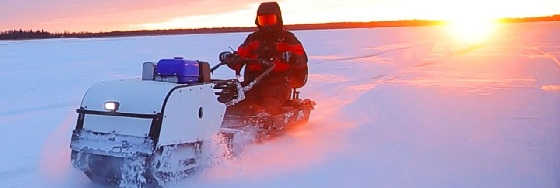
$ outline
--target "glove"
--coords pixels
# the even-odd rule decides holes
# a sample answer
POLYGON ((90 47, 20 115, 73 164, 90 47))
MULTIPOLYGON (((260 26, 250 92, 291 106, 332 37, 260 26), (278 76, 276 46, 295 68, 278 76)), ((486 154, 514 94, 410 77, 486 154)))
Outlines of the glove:
POLYGON ((220 91, 215 93, 217 96, 218 94, 218 101, 222 103, 227 103, 233 100, 238 98, 237 93, 237 91, 236 82, 232 80, 227 80, 229 81, 217 82, 213 89, 221 90, 220 91))
POLYGON ((230 68, 236 71, 240 71, 242 67, 242 62, 241 64, 240 59, 238 55, 236 54, 228 54, 223 57, 223 62, 230 68))

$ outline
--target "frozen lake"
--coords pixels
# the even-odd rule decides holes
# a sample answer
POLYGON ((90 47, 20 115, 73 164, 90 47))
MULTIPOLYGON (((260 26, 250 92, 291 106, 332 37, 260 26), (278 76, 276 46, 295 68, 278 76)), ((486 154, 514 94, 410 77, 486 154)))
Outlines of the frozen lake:
MULTIPOLYGON (((249 146, 240 157, 206 170, 200 175, 170 187, 407 187, 560 187, 560 34, 560 22, 502 25, 487 42, 474 45, 458 41, 439 27, 415 27, 304 31, 295 32, 304 45, 309 56, 310 79, 302 94, 318 102, 309 124, 272 141, 249 146)), ((75 112, 86 89, 98 81, 140 77, 141 62, 179 56, 216 63, 218 53, 238 46, 248 33, 229 34, 187 35, 92 39, 63 39, 20 41, 0 41, 0 86, 1 90, 0 129, 4 152, 0 161, 0 187, 94 187, 84 175, 70 166, 69 141, 76 118, 75 112)), ((234 76, 227 69, 220 69, 216 77, 234 76)))

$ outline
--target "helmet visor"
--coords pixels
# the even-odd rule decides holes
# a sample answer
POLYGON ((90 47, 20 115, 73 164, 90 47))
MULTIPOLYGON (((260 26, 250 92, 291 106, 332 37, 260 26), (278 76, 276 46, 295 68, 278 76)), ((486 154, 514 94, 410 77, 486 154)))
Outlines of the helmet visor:
POLYGON ((277 16, 274 14, 266 14, 262 15, 258 15, 257 17, 257 21, 259 26, 267 26, 276 25, 277 21, 277 16))

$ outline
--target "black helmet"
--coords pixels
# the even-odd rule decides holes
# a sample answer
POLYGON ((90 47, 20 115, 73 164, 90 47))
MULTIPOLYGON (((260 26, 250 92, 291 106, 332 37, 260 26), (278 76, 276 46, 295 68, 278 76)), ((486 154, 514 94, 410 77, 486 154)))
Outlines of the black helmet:
POLYGON ((265 2, 260 4, 258 9, 257 12, 257 16, 255 20, 255 24, 260 28, 266 27, 281 28, 283 27, 283 21, 281 11, 279 6, 277 2, 265 2))

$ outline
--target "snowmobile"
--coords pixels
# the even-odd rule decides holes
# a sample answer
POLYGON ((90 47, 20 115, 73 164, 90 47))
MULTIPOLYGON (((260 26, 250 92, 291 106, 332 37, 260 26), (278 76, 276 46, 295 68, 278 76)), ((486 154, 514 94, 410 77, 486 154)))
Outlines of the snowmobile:
POLYGON ((269 68, 254 80, 248 83, 240 82, 238 78, 226 80, 211 79, 211 72, 225 64, 224 57, 236 52, 222 52, 220 56, 220 63, 211 69, 208 62, 188 60, 178 57, 171 59, 162 59, 156 63, 148 62, 142 64, 142 78, 138 79, 107 81, 95 84, 86 91, 79 108, 76 126, 73 131, 70 144, 72 165, 83 172, 94 183, 119 186, 133 185, 145 187, 159 186, 188 177, 201 168, 202 152, 205 144, 213 144, 211 140, 217 136, 223 137, 228 151, 233 152, 236 139, 241 136, 253 136, 248 140, 261 141, 265 138, 280 134, 290 127, 307 121, 315 103, 308 99, 303 100, 298 97, 298 92, 294 90, 291 99, 284 105, 282 113, 276 114, 259 113, 257 114, 232 112, 231 109, 245 99, 245 94, 270 73, 274 65, 265 60, 256 60, 251 62, 265 64, 269 68))

